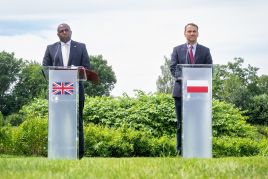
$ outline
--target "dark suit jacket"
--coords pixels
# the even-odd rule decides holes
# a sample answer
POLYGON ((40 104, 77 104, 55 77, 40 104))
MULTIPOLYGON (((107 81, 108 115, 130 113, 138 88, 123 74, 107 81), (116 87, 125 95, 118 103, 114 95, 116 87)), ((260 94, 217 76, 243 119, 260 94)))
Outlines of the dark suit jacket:
MULTIPOLYGON (((89 57, 85 44, 81 43, 71 40, 69 57, 68 66, 82 66, 88 69, 90 68, 89 57)), ((47 46, 47 47, 43 60, 43 66, 63 66, 63 62, 60 41, 55 43, 47 46)), ((79 82, 79 99, 80 101, 84 101, 85 97, 84 96, 84 87, 82 82, 79 82)))
MULTIPOLYGON (((173 77, 176 78, 178 77, 176 72, 176 68, 177 64, 189 64, 189 62, 190 58, 188 53, 187 52, 187 44, 184 44, 174 47, 171 57, 171 59, 170 70, 173 77)), ((212 64, 212 59, 209 48, 206 47, 199 44, 197 44, 194 58, 195 60, 195 64, 212 64)), ((181 81, 177 79, 175 81, 173 92, 173 97, 180 97, 182 96, 181 81)))

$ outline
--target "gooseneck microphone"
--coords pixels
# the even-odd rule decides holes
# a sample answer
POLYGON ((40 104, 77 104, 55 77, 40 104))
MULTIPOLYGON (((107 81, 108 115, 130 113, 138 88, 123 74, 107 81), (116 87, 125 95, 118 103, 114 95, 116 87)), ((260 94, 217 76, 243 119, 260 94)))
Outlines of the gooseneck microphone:
POLYGON ((53 59, 53 66, 55 66, 56 57, 58 53, 59 48, 61 45, 60 41, 59 44, 58 44, 56 52, 53 59))
POLYGON ((189 57, 188 59, 189 50, 188 45, 185 46, 187 47, 186 54, 186 64, 190 64, 189 57))

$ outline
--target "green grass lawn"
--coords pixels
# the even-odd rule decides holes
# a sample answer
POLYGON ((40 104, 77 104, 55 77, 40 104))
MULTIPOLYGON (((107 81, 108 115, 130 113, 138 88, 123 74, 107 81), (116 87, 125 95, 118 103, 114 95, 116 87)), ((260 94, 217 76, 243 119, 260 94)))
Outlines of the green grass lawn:
POLYGON ((255 157, 233 158, 201 159, 184 159, 179 157, 169 158, 84 158, 81 160, 48 160, 47 158, 35 157, 24 157, 0 156, 0 178, 57 178, 124 178, 128 179, 133 178, 211 178, 268 178, 268 157, 255 157))

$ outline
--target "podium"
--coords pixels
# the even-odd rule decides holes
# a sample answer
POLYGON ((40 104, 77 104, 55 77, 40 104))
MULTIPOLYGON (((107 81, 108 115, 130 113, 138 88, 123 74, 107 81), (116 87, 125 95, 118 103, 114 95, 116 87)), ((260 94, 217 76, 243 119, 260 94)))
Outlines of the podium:
POLYGON ((212 64, 196 64, 192 65, 186 64, 181 64, 177 66, 176 72, 178 76, 182 81, 182 156, 186 158, 212 158, 212 64))
POLYGON ((49 112, 48 129, 48 159, 78 159, 78 137, 79 101, 79 81, 83 81, 87 80, 86 70, 82 67, 68 67, 50 66, 46 66, 42 68, 46 78, 49 82, 49 107, 48 114, 49 112))

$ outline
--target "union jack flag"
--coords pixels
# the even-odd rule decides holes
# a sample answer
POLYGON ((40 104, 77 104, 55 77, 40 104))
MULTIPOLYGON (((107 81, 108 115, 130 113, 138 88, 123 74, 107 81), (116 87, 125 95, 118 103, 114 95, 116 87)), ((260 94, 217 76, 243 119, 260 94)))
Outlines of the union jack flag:
POLYGON ((52 85, 52 94, 57 95, 73 95, 74 91, 74 83, 68 82, 53 82, 52 85))

